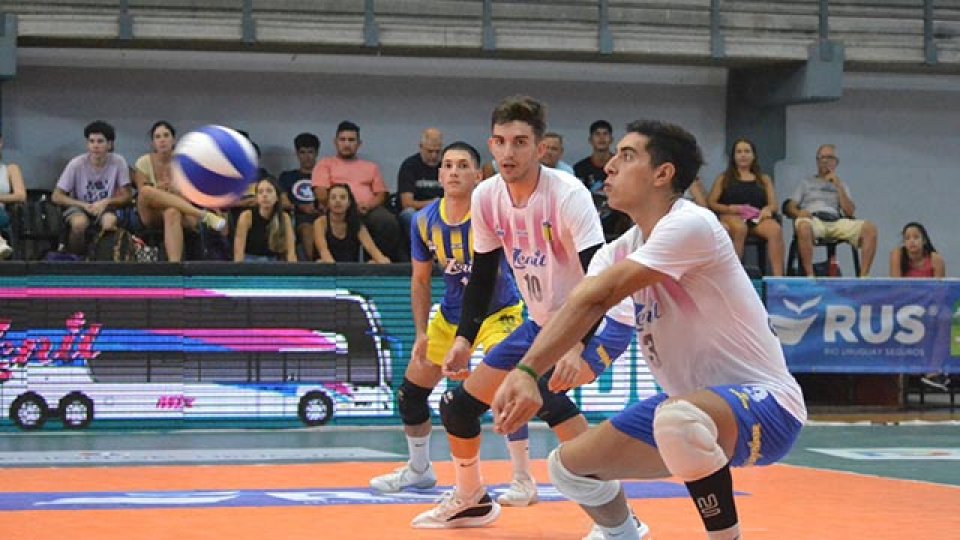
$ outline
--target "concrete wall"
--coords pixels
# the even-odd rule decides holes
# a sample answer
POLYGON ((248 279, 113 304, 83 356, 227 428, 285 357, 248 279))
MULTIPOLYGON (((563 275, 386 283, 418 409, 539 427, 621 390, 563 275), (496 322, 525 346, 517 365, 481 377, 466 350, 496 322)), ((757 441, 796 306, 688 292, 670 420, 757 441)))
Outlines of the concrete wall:
MULTIPOLYGON (((403 59, 399 58, 94 50, 37 50, 20 48, 17 77, 2 84, 4 159, 22 164, 29 186, 50 188, 69 158, 84 151, 83 126, 93 119, 105 118, 118 128, 118 152, 131 161, 148 149, 147 129, 156 119, 169 119, 182 133, 204 123, 223 123, 247 130, 264 150, 263 164, 273 173, 296 166, 290 142, 298 131, 312 130, 322 138, 321 155, 331 155, 333 132, 338 121, 349 118, 361 125, 362 156, 379 163, 389 186, 394 187, 396 170, 401 160, 415 151, 420 129, 431 124, 444 130, 448 142, 460 138, 484 148, 491 109, 500 98, 513 93, 528 93, 548 103, 550 128, 566 135, 567 159, 571 163, 588 154, 587 125, 598 117, 611 120, 619 136, 626 121, 646 116, 684 124, 699 137, 708 161, 702 175, 709 187, 726 162, 724 143, 725 71, 715 68, 468 59, 403 59)), ((837 143, 841 162, 839 172, 852 188, 859 216, 876 221, 880 228, 880 247, 873 276, 887 276, 887 254, 898 242, 901 225, 910 220, 923 220, 946 260, 948 275, 960 276, 960 236, 953 234, 960 167, 960 76, 938 76, 846 73, 844 97, 838 102, 788 107, 786 160, 763 168, 774 173, 780 199, 789 196, 801 176, 814 172, 813 157, 818 143, 837 143)), ((845 275, 852 275, 846 250, 840 252, 845 275)))

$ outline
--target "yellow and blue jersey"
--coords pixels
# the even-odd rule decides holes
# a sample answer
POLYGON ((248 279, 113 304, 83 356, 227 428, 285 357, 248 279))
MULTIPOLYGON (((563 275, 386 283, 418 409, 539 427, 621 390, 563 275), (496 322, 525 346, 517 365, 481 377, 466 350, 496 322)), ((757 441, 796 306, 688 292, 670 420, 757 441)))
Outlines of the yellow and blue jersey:
MULTIPOLYGON (((442 270, 445 286, 444 295, 440 303, 440 310, 446 320, 453 324, 459 324, 464 289, 469 279, 472 268, 473 244, 469 212, 460 223, 450 223, 446 216, 444 199, 439 199, 417 212, 411 224, 411 254, 414 260, 424 262, 435 260, 442 270)), ((505 259, 501 257, 500 270, 488 314, 516 304, 520 301, 520 296, 512 273, 505 259)))

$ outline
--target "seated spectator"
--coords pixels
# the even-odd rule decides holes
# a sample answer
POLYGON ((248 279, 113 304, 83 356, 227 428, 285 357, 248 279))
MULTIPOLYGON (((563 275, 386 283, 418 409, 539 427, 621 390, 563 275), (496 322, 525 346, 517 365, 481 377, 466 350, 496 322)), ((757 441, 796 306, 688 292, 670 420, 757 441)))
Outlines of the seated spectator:
POLYGON ((742 258, 747 236, 755 236, 766 241, 772 276, 784 276, 784 245, 780 223, 775 219, 778 207, 772 179, 761 171, 753 143, 746 139, 737 139, 731 150, 727 169, 716 178, 708 198, 709 208, 715 212, 732 239, 737 256, 742 258))
POLYGON ((442 133, 437 128, 427 128, 422 132, 419 144, 419 152, 406 158, 401 165, 398 174, 398 191, 401 209, 399 216, 401 229, 401 234, 406 235, 410 228, 411 222, 415 213, 444 195, 438 179, 438 174, 440 159, 440 155, 443 145, 442 133))
POLYGON ((290 217, 282 209, 279 197, 279 189, 272 178, 267 177, 256 182, 255 187, 257 207, 243 210, 238 217, 234 241, 234 262, 258 262, 284 260, 288 262, 297 262, 295 248, 295 235, 290 217))
POLYGON ((707 193, 701 179, 698 175, 684 194, 684 198, 692 201, 696 204, 702 207, 708 207, 707 193))
POLYGON ((301 133, 294 138, 294 146, 299 164, 298 168, 281 172, 279 179, 279 184, 282 191, 281 199, 285 211, 293 211, 294 225, 300 246, 306 259, 310 261, 316 260, 313 227, 313 223, 322 213, 317 204, 316 197, 312 189, 311 180, 312 171, 316 164, 319 150, 321 144, 317 136, 311 133, 301 133))
POLYGON ((115 139, 115 130, 110 124, 97 120, 86 126, 83 132, 87 142, 87 152, 71 159, 60 176, 51 198, 55 204, 64 207, 63 217, 69 228, 67 247, 72 254, 86 256, 86 232, 92 221, 104 231, 116 230, 118 217, 111 210, 128 205, 132 198, 128 165, 124 158, 111 152, 115 139))
POLYGON ((544 146, 544 153, 540 161, 543 165, 553 168, 575 175, 573 167, 561 159, 564 153, 563 138, 560 134, 553 132, 548 132, 543 135, 542 141, 544 146))
POLYGON ((590 133, 588 140, 592 148, 592 154, 579 161, 573 167, 576 175, 593 194, 594 202, 600 217, 605 237, 609 241, 615 239, 632 226, 632 221, 624 214, 608 207, 606 195, 603 191, 603 184, 606 178, 604 167, 613 155, 610 149, 613 139, 612 135, 613 131, 610 123, 605 120, 597 120, 591 124, 589 128, 590 133))
POLYGON ((931 278, 940 278, 945 277, 945 265, 944 260, 934 247, 924 226, 917 222, 909 222, 902 228, 902 244, 890 252, 890 277, 931 278))
POLYGON ((164 246, 169 262, 179 262, 183 259, 184 243, 184 229, 196 230, 201 222, 214 231, 225 232, 227 221, 214 212, 196 207, 182 196, 173 182, 172 169, 172 156, 175 143, 175 130, 171 124, 165 121, 158 121, 150 129, 152 151, 139 157, 135 163, 133 174, 133 181, 137 189, 136 205, 140 221, 144 227, 154 229, 162 227, 164 246))
POLYGON ((328 190, 335 184, 348 184, 355 197, 357 209, 363 222, 376 242, 391 260, 402 262, 408 260, 403 248, 404 242, 402 238, 399 223, 395 215, 385 207, 387 191, 379 168, 375 163, 358 158, 357 153, 361 144, 358 125, 345 120, 339 124, 336 132, 335 143, 337 155, 323 158, 319 160, 312 174, 312 185, 318 201, 322 206, 327 207, 328 190))
MULTIPOLYGON (((901 278, 945 278, 945 264, 942 257, 933 246, 927 231, 923 225, 917 222, 909 222, 902 228, 902 244, 890 252, 890 277, 901 278)), ((946 373, 931 372, 926 374, 920 378, 921 383, 939 390, 948 391, 950 383, 950 379, 946 373)))
POLYGON ((848 188, 837 176, 836 169, 839 163, 835 145, 827 144, 819 146, 816 156, 817 173, 814 177, 803 180, 788 201, 785 210, 788 216, 794 219, 799 258, 802 262, 804 275, 814 277, 812 257, 814 242, 819 239, 850 242, 862 251, 862 276, 868 276, 876 252, 877 240, 877 228, 872 222, 860 219, 853 219, 855 207, 848 188))
MULTIPOLYGON (((26 199, 26 191, 20 167, 13 163, 4 163, 1 159, 0 162, 0 259, 9 259, 15 251, 10 244, 13 240, 11 236, 11 220, 6 205, 18 203, 23 203, 26 199)), ((3 138, 0 134, 0 158, 2 159, 3 138)))
POLYGON ((369 255, 371 263, 389 263, 390 259, 381 252, 361 220, 353 194, 349 186, 345 184, 337 184, 328 189, 328 205, 326 215, 319 217, 314 226, 315 240, 320 256, 318 262, 326 263, 345 262, 359 262, 360 250, 361 246, 369 255))

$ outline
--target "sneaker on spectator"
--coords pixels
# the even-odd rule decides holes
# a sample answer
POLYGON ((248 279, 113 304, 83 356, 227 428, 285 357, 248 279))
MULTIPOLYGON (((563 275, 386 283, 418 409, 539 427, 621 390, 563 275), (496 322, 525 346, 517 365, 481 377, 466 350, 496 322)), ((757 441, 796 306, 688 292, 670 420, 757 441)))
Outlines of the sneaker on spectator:
POLYGON ((508 490, 503 493, 497 498, 497 502, 502 506, 515 507, 523 507, 535 504, 538 500, 538 495, 537 486, 532 477, 528 475, 514 477, 508 490))
POLYGON ((433 529, 479 527, 493 523, 499 517, 501 510, 500 505, 491 499, 485 489, 481 487, 476 493, 468 496, 462 496, 454 489, 447 492, 443 495, 436 507, 420 514, 413 519, 410 525, 414 528, 422 528, 433 529))
POLYGON ((371 488, 376 491, 382 493, 396 493, 406 488, 427 489, 433 488, 436 484, 437 480, 431 463, 424 472, 416 472, 408 463, 390 473, 389 473, 372 478, 369 483, 371 488))
POLYGON ((217 232, 222 232, 227 224, 227 220, 213 212, 208 211, 204 211, 201 220, 204 225, 217 232))
MULTIPOLYGON (((639 537, 642 540, 648 539, 650 531, 648 526, 637 518, 636 515, 632 515, 633 519, 637 528, 639 537)), ((606 540, 603 532, 598 525, 594 524, 591 530, 582 540, 606 540)))

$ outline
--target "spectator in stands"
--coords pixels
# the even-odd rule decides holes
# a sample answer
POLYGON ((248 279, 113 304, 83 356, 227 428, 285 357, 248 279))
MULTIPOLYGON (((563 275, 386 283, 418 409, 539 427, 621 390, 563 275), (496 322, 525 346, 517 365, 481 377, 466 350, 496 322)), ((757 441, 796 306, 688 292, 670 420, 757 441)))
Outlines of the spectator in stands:
POLYGON ((311 133, 301 133, 294 138, 294 146, 299 164, 298 168, 281 172, 279 179, 279 184, 282 191, 281 198, 284 210, 293 212, 294 224, 299 244, 307 261, 312 261, 316 259, 313 229, 313 223, 322 213, 317 204, 316 197, 313 191, 311 181, 312 172, 316 164, 320 146, 320 142, 317 136, 311 133))
MULTIPOLYGON (((917 222, 909 222, 902 228, 902 244, 890 252, 890 276, 897 278, 945 278, 945 264, 942 257, 933 246, 928 233, 924 226, 917 222)), ((931 372, 926 374, 920 378, 921 383, 946 392, 949 388, 950 380, 946 373, 931 372)))
POLYGON ((241 211, 237 222, 234 243, 234 262, 257 262, 283 260, 290 262, 297 262, 295 247, 295 234, 290 216, 283 211, 279 196, 280 190, 272 178, 266 176, 255 183, 255 188, 257 207, 241 211))
POLYGON ((124 158, 109 151, 115 140, 115 129, 108 123, 98 120, 87 125, 84 130, 87 152, 71 159, 60 176, 51 198, 55 204, 65 207, 63 217, 69 228, 67 247, 70 252, 82 256, 86 254, 86 232, 92 221, 105 231, 114 230, 117 226, 117 215, 111 210, 128 205, 132 199, 131 184, 128 164, 124 158))
POLYGON ((170 123, 162 120, 155 123, 150 130, 152 152, 139 156, 133 170, 133 181, 137 190, 136 206, 140 221, 145 228, 163 228, 163 238, 167 259, 172 262, 179 262, 183 259, 184 243, 183 229, 196 230, 201 223, 218 232, 225 232, 227 221, 215 212, 196 207, 179 193, 173 182, 172 169, 172 156, 175 143, 175 130, 170 123))
POLYGON ((902 228, 902 244, 890 252, 890 277, 939 278, 945 277, 945 265, 944 260, 934 247, 924 226, 917 222, 909 222, 902 228))
POLYGON ((389 263, 390 259, 380 251, 361 219, 357 210, 357 203, 348 184, 335 184, 328 191, 327 213, 317 219, 314 226, 315 242, 320 256, 318 262, 326 263, 347 262, 360 262, 360 247, 368 253, 371 263, 389 263))
POLYGON ((697 176, 686 192, 684 194, 684 198, 692 201, 702 207, 708 207, 707 192, 699 175, 697 176))
POLYGON ((872 222, 860 219, 854 219, 855 205, 846 186, 835 173, 839 162, 835 145, 825 144, 819 147, 816 154, 817 174, 802 181, 788 201, 785 209, 788 216, 794 219, 799 257, 802 263, 804 275, 814 277, 812 257, 814 242, 819 239, 850 242, 862 251, 862 276, 868 276, 876 252, 877 242, 877 228, 872 222))
POLYGON ((3 163, 2 158, 3 138, 0 134, 0 259, 7 259, 11 257, 14 250, 10 244, 13 240, 11 236, 11 220, 6 205, 26 202, 26 191, 20 167, 13 163, 3 163))
POLYGON ((553 168, 575 175, 573 167, 564 161, 562 161, 564 150, 563 138, 560 134, 553 132, 548 132, 543 135, 542 142, 544 149, 544 153, 540 160, 541 164, 553 168))
POLYGON ((613 155, 610 149, 612 143, 613 131, 609 122, 605 120, 597 120, 590 125, 589 130, 590 134, 588 140, 592 148, 592 154, 577 162, 573 167, 576 175, 593 194, 594 202, 601 220, 605 238, 609 241, 618 237, 632 225, 628 217, 624 214, 609 208, 606 195, 603 191, 603 183, 606 178, 604 167, 613 155))
POLYGON ((781 226, 776 217, 778 205, 771 177, 761 172, 754 143, 744 138, 735 141, 731 149, 727 169, 716 178, 708 198, 709 208, 715 212, 732 239, 737 256, 742 258, 747 235, 758 237, 766 242, 772 276, 784 276, 784 245, 781 226))
POLYGON ((399 215, 401 230, 401 234, 407 235, 414 214, 437 199, 443 196, 443 191, 438 179, 440 156, 443 145, 442 133, 437 128, 426 128, 421 135, 419 145, 419 151, 405 159, 401 165, 398 174, 398 191, 401 209, 399 215))
POLYGON ((358 158, 357 153, 361 145, 358 125, 345 120, 339 124, 336 132, 335 143, 337 155, 320 159, 312 172, 312 185, 318 201, 322 206, 327 207, 328 190, 335 184, 345 184, 349 185, 357 203, 356 207, 364 224, 378 245, 391 260, 402 261, 408 260, 404 253, 399 223, 395 215, 385 207, 387 191, 379 168, 375 163, 358 158))

